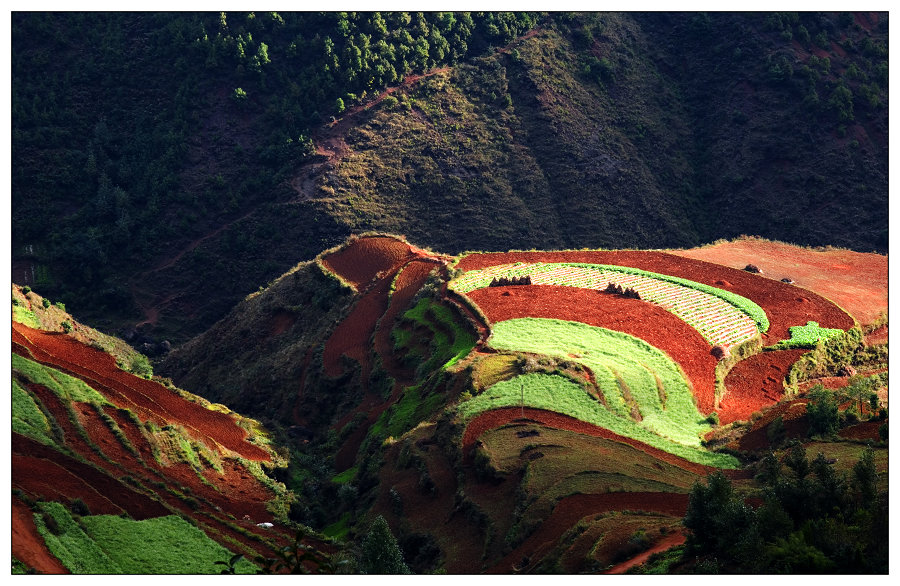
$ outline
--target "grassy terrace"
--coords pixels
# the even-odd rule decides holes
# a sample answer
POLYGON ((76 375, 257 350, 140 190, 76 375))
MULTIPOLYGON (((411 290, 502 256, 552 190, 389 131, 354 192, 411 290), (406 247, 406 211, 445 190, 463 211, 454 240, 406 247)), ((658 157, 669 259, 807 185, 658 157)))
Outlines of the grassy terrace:
POLYGON ((674 314, 697 330, 712 345, 733 346, 768 330, 768 320, 763 310, 751 300, 728 291, 672 276, 653 273, 629 267, 576 263, 516 263, 490 267, 480 270, 469 271, 451 282, 450 287, 461 293, 487 287, 494 278, 530 276, 533 285, 558 285, 603 290, 610 282, 635 289, 643 299, 655 303, 674 314))
MULTIPOLYGON (((83 516, 75 518, 59 503, 42 503, 40 507, 41 513, 35 513, 35 522, 50 551, 74 574, 218 574, 223 567, 214 562, 219 561, 227 562, 233 554, 179 516, 168 516, 137 521, 112 515, 83 516)), ((234 565, 238 574, 254 574, 258 567, 242 558, 234 565)))
POLYGON ((606 408, 587 393, 581 387, 565 377, 540 373, 531 373, 497 383, 479 395, 459 405, 457 413, 465 420, 469 420, 483 412, 503 407, 515 407, 520 406, 524 390, 524 406, 557 412, 610 430, 620 435, 640 441, 648 445, 684 458, 692 462, 722 468, 738 468, 739 462, 731 456, 709 452, 698 446, 683 445, 656 434, 627 418, 620 417, 606 408))

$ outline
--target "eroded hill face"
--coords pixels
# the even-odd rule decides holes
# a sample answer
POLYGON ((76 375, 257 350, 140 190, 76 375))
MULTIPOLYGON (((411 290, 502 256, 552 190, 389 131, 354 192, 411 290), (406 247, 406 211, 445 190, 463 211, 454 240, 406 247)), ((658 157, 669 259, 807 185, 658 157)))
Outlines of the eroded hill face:
MULTIPOLYGON (((843 365, 821 354, 804 363, 808 348, 780 349, 799 325, 822 335, 840 334, 828 351, 870 376, 886 364, 886 347, 863 343, 854 318, 817 291, 817 282, 799 271, 796 284, 782 282, 764 255, 769 242, 757 241, 765 274, 751 273, 731 263, 704 261, 661 251, 590 251, 478 253, 454 258, 425 251, 396 236, 368 233, 325 252, 244 301, 209 332, 171 353, 160 369, 187 388, 238 405, 265 422, 294 455, 281 477, 300 499, 290 512, 293 519, 342 538, 365 529, 367 519, 384 515, 415 572, 445 568, 450 573, 541 571, 599 571, 627 561, 648 546, 683 541, 680 526, 691 485, 719 468, 750 488, 752 473, 740 470, 740 461, 714 447, 724 445, 752 459, 790 437, 804 438, 809 428, 804 397, 791 400, 802 382, 843 365), (703 336, 726 336, 731 313, 747 311, 759 330, 752 338, 720 346, 703 336), (619 281, 635 287, 646 299, 625 296, 585 277, 590 270, 606 276, 607 267, 619 267, 619 281), (484 279, 472 290, 471 272, 491 268, 508 281, 484 279), (701 297, 728 302, 727 312, 715 303, 692 305, 701 297), (657 289, 666 289, 668 302, 650 300, 657 289)), ((851 432, 875 434, 873 422, 851 432)), ((851 265, 864 279, 871 266, 851 265)))
MULTIPOLYGON (((45 326, 61 317, 64 331, 41 330, 16 321, 12 323, 12 489, 19 535, 13 541, 13 556, 32 568, 53 573, 60 571, 58 557, 72 573, 107 571, 116 574, 115 566, 80 565, 77 545, 67 555, 55 545, 44 546, 45 536, 39 535, 25 503, 58 502, 78 516, 111 515, 141 521, 176 515, 190 521, 223 551, 203 566, 185 566, 199 572, 218 573, 215 563, 240 552, 248 561, 260 556, 271 559, 281 547, 293 542, 292 530, 283 526, 265 530, 256 524, 284 520, 290 499, 284 487, 265 475, 283 462, 269 443, 258 423, 189 393, 121 370, 96 339, 91 347, 78 338, 91 337, 93 332, 60 310, 48 316, 40 295, 13 287, 18 318, 45 326)), ((77 529, 52 525, 47 510, 36 508, 40 524, 77 541, 77 529)), ((173 551, 155 553, 177 568, 178 559, 173 551)), ((120 350, 128 347, 118 340, 120 350)))

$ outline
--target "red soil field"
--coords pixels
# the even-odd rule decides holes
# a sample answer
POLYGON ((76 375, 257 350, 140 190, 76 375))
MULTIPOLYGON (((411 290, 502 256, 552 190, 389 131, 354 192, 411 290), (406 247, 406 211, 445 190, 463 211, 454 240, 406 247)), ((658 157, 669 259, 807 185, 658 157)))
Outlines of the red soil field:
POLYGON ((344 470, 352 466, 361 442, 365 439, 368 429, 386 408, 398 398, 403 387, 412 384, 413 374, 398 363, 393 356, 393 343, 390 337, 391 325, 398 315, 409 308, 409 303, 438 262, 430 258, 414 257, 404 264, 381 276, 369 290, 359 300, 349 316, 340 323, 326 344, 323 356, 326 376, 338 376, 342 371, 339 359, 343 354, 359 362, 362 368, 361 379, 365 388, 370 370, 369 357, 373 344, 387 373, 396 381, 390 398, 386 401, 380 397, 367 393, 361 404, 338 421, 334 426, 338 431, 360 412, 366 412, 369 416, 347 439, 335 455, 336 470, 344 470), (397 274, 394 293, 390 294, 390 286, 397 274))
POLYGON ((339 250, 326 256, 322 260, 326 267, 340 276, 358 288, 370 282, 380 273, 386 271, 391 271, 415 256, 409 244, 392 237, 382 236, 374 236, 355 239, 339 250))
MULTIPOLYGON (((208 483, 204 483, 191 466, 184 462, 163 464, 158 462, 141 428, 129 417, 114 407, 104 406, 103 411, 115 421, 139 455, 132 454, 113 433, 92 405, 73 401, 68 408, 53 392, 41 385, 27 384, 28 388, 40 401, 58 424, 67 446, 88 462, 83 462, 19 434, 12 434, 12 485, 34 499, 67 503, 77 498, 85 502, 92 514, 126 514, 138 520, 176 513, 193 517, 212 538, 233 550, 236 542, 243 544, 245 554, 273 557, 274 549, 291 542, 292 536, 277 528, 267 531, 256 526, 255 522, 274 521, 265 504, 274 497, 272 491, 259 482, 237 460, 226 458, 222 460, 223 474, 207 468, 203 473, 208 483), (133 487, 132 482, 155 490, 155 499, 133 487), (170 490, 187 494, 195 500, 191 506, 170 490), (70 419, 70 410, 87 435, 87 441, 70 419), (259 538, 239 532, 233 527, 234 523, 245 525, 245 530, 259 538), (245 514, 251 520, 235 521, 228 518, 244 518, 245 514)), ((41 545, 36 546, 24 536, 20 546, 28 551, 18 558, 36 569, 54 573, 65 572, 41 545), (29 563, 30 555, 39 561, 29 563)), ((13 349, 22 355, 54 358, 43 349, 30 344, 23 333, 14 329, 13 349)), ((83 375, 82 379, 111 399, 114 392, 83 375)), ((161 388, 173 398, 186 404, 186 412, 203 408, 161 388)), ((78 376, 76 364, 69 364, 68 373, 78 376)), ((209 437, 199 439, 211 447, 217 443, 209 437)), ((25 330, 38 342, 46 339, 25 330)), ((228 424, 241 431, 228 417, 228 424)), ((84 369, 96 368, 94 363, 84 369)))
POLYGON ((24 436, 14 433, 12 439, 13 469, 12 475, 13 485, 30 494, 39 495, 49 500, 57 500, 65 503, 74 497, 82 498, 93 514, 119 514, 126 510, 133 519, 140 520, 169 514, 168 510, 156 501, 123 485, 118 479, 92 466, 85 464, 24 436))
POLYGON ((768 425, 777 417, 781 417, 786 438, 806 438, 809 427, 806 417, 806 399, 795 399, 789 401, 785 401, 765 411, 762 417, 754 423, 749 431, 737 440, 728 445, 729 448, 749 452, 761 452, 772 447, 767 435, 768 425))
POLYGON ((741 239, 688 250, 672 251, 675 255, 713 262, 740 269, 749 264, 757 265, 766 277, 777 280, 787 277, 793 279, 797 286, 814 292, 834 302, 852 315, 863 325, 872 323, 888 306, 888 257, 884 255, 836 249, 828 250, 815 250, 782 243, 755 239, 741 239))
POLYGON ((35 330, 19 323, 13 322, 13 349, 20 352, 24 351, 23 355, 82 379, 91 386, 106 395, 108 399, 119 407, 132 409, 142 420, 179 424, 199 439, 216 443, 250 460, 269 460, 269 454, 260 448, 245 441, 247 434, 229 415, 209 410, 198 404, 190 402, 158 383, 137 377, 118 369, 113 357, 103 352, 81 344, 62 334, 35 330))
POLYGON ((32 511, 19 499, 13 496, 12 501, 11 528, 11 536, 12 556, 40 574, 69 574, 68 570, 51 554, 44 543, 43 539, 37 532, 32 511))
POLYGON ((464 271, 502 264, 518 262, 574 262, 616 265, 637 268, 657 273, 675 276, 724 289, 751 299, 765 311, 770 323, 769 331, 764 337, 764 342, 768 345, 789 337, 789 326, 804 325, 810 320, 819 322, 820 327, 848 329, 854 325, 853 318, 833 303, 818 294, 784 283, 734 268, 657 251, 558 251, 544 252, 479 253, 465 256, 457 266, 464 271))
POLYGON ((362 381, 368 380, 369 364, 369 352, 373 335, 378 321, 388 307, 388 296, 391 278, 382 278, 364 294, 359 298, 348 316, 336 327, 327 341, 323 353, 324 373, 330 377, 338 377, 344 370, 339 357, 345 355, 359 363, 363 368, 362 381))
POLYGON ((879 428, 885 422, 881 421, 867 421, 841 429, 838 434, 842 438, 858 440, 867 440, 880 441, 879 428))
POLYGON ((797 349, 759 353, 739 362, 732 369, 725 378, 726 393, 719 403, 719 422, 724 425, 740 420, 747 420, 753 412, 760 411, 777 403, 783 398, 784 380, 791 367, 807 350, 797 349))
POLYGON ((526 556, 535 561, 552 548, 563 534, 581 519, 589 515, 611 511, 638 510, 658 512, 682 518, 686 512, 689 494, 656 492, 622 492, 620 493, 586 494, 576 494, 560 500, 547 520, 523 543, 491 569, 488 573, 511 573, 513 568, 526 556))
POLYGON ((551 318, 575 321, 626 333, 639 338, 663 351, 681 367, 692 386, 699 410, 706 415, 715 408, 715 368, 718 361, 710 354, 711 346, 698 332, 673 314, 650 303, 591 290, 560 286, 533 285, 509 287, 491 287, 471 291, 468 295, 482 310, 491 322, 527 317, 551 318))
MULTIPOLYGON (((699 475, 704 476, 716 469, 689 461, 633 439, 621 436, 608 430, 559 413, 526 407, 524 411, 524 418, 530 421, 554 428, 607 439, 630 445, 658 459, 699 475)), ((471 420, 465 430, 462 443, 463 454, 469 458, 477 438, 485 432, 523 418, 522 408, 508 407, 484 412, 471 420)))

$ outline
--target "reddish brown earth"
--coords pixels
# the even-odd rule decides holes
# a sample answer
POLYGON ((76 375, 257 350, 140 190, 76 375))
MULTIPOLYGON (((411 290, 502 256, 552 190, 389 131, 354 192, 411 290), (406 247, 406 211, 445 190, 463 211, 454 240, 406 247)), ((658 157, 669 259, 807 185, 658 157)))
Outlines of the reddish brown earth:
POLYGON ((670 312, 650 303, 591 290, 560 286, 532 285, 533 286, 491 287, 472 291, 468 295, 482 310, 491 322, 527 317, 551 318, 575 321, 626 333, 639 338, 663 351, 681 367, 691 384, 700 411, 707 414, 715 408, 715 369, 717 361, 710 353, 711 346, 698 332, 670 312))
POLYGON ((728 290, 751 299, 765 311, 770 323, 769 331, 764 337, 764 342, 768 345, 789 337, 789 327, 797 325, 804 325, 810 320, 819 322, 820 327, 848 329, 854 325, 853 318, 833 303, 818 294, 775 280, 730 267, 658 251, 558 251, 546 252, 480 253, 468 255, 460 260, 457 267, 463 270, 479 269, 500 264, 519 262, 575 262, 605 264, 633 267, 649 271, 683 278, 728 290))
POLYGON ((886 422, 886 421, 869 421, 850 426, 840 430, 838 434, 842 438, 858 440, 867 440, 880 441, 879 429, 882 424, 886 422))
POLYGON ((547 520, 522 544, 501 560, 489 573, 512 573, 523 559, 538 560, 552 548, 560 537, 581 519, 591 514, 622 510, 659 512, 677 517, 683 517, 687 509, 689 495, 677 493, 643 492, 623 492, 621 493, 587 494, 576 494, 560 500, 547 520))
POLYGON ((467 426, 462 441, 463 454, 469 457, 478 437, 487 431, 523 418, 550 427, 603 438, 627 444, 645 452, 658 459, 699 475, 704 476, 715 469, 689 461, 645 444, 636 440, 618 435, 607 429, 590 424, 559 413, 525 407, 524 412, 521 408, 509 407, 484 412, 472 419, 467 426))
POLYGON ((40 574, 69 574, 68 570, 51 554, 44 543, 43 539, 37 532, 32 511, 19 498, 12 497, 11 534, 12 556, 40 574))
MULTIPOLYGON (((25 385, 57 424, 67 448, 77 454, 77 458, 18 434, 12 434, 12 486, 35 500, 56 501, 66 504, 77 498, 84 502, 92 514, 126 514, 137 520, 173 514, 190 516, 213 539, 252 558, 258 555, 273 557, 278 548, 292 542, 293 535, 281 527, 266 531, 255 523, 274 520, 265 506, 275 495, 234 458, 235 454, 248 459, 269 460, 269 453, 245 440, 246 432, 227 414, 209 411, 162 386, 117 370, 112 358, 63 335, 44 332, 13 323, 13 351, 83 380, 113 403, 101 408, 115 422, 138 454, 133 453, 112 432, 94 406, 76 401, 66 402, 38 383, 25 385), (123 409, 128 408, 143 421, 179 426, 196 440, 223 453, 221 474, 208 467, 202 471, 203 478, 186 462, 168 462, 165 449, 157 459, 145 431, 123 409)), ((59 562, 27 535, 28 527, 17 521, 22 540, 13 544, 18 559, 39 571, 59 572, 59 562)))
POLYGON ((198 404, 186 401, 177 394, 158 383, 137 377, 121 370, 116 366, 114 358, 106 353, 84 345, 62 334, 35 330, 14 321, 13 326, 13 350, 22 355, 82 379, 90 386, 103 393, 117 406, 130 409, 144 420, 180 424, 199 438, 204 438, 252 460, 269 460, 268 453, 256 446, 245 441, 247 434, 229 415, 209 410, 198 404))
POLYGON ((809 429, 809 425, 806 416, 806 399, 795 399, 782 402, 765 411, 762 417, 752 424, 751 429, 737 440, 726 446, 732 449, 749 452, 760 452, 771 449, 771 443, 768 437, 768 426, 776 417, 781 417, 786 438, 806 438, 809 429))
POLYGON ((783 243, 754 239, 742 239, 689 250, 673 251, 675 255, 712 262, 740 269, 749 264, 757 265, 766 277, 776 280, 787 277, 793 279, 797 287, 812 291, 834 302, 852 315, 863 325, 873 323, 888 306, 888 257, 874 253, 866 253, 837 249, 819 250, 804 248, 783 243))
POLYGON ((336 469, 340 471, 352 466, 358 449, 372 423, 399 397, 404 385, 412 384, 412 373, 402 367, 392 354, 393 343, 390 337, 391 323, 408 308, 413 296, 421 287, 431 270, 444 264, 441 259, 396 238, 380 236, 368 236, 353 240, 346 246, 324 257, 322 263, 331 270, 363 291, 349 315, 336 328, 326 343, 323 355, 324 373, 334 378, 345 371, 340 357, 345 356, 361 364, 360 380, 365 392, 362 402, 333 425, 338 431, 361 412, 367 413, 367 418, 347 439, 337 452, 335 458, 336 469), (386 400, 369 392, 367 383, 372 366, 370 362, 373 345, 386 372, 396 381, 391 396, 386 400))
POLYGON ((385 236, 361 237, 351 241, 339 250, 324 257, 322 261, 327 268, 358 288, 369 283, 380 273, 392 271, 416 256, 411 249, 410 245, 396 238, 385 236))
POLYGON ((719 401, 719 422, 724 425, 740 420, 748 420, 751 414, 776 404, 783 398, 784 380, 791 367, 808 350, 797 349, 759 353, 739 362, 732 368, 725 379, 726 393, 719 401))

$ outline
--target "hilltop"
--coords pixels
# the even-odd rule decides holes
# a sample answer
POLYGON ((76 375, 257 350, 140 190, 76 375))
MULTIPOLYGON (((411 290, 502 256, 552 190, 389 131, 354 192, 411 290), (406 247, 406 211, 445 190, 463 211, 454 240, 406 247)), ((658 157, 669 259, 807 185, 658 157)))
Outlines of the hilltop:
MULTIPOLYGON (((787 245, 752 238, 731 243, 754 251, 764 274, 727 266, 727 244, 690 251, 531 251, 450 256, 421 249, 400 237, 376 233, 357 236, 295 268, 243 302, 206 333, 170 353, 158 368, 184 387, 258 417, 295 455, 282 477, 303 503, 291 509, 292 518, 342 539, 357 539, 374 516, 384 516, 417 573, 442 568, 449 572, 597 571, 626 558, 628 534, 601 538, 609 522, 644 532, 647 546, 675 539, 693 484, 720 469, 749 495, 754 491, 753 473, 768 450, 785 450, 792 438, 805 440, 812 425, 805 414, 811 385, 822 379, 831 389, 858 388, 885 400, 885 258, 875 254, 856 256, 849 273, 881 275, 877 280, 860 280, 852 315, 812 289, 827 281, 811 277, 825 272, 844 251, 790 248, 794 283, 781 282, 783 266, 767 250, 787 245), (608 281, 637 289, 638 300, 606 292, 608 281), (572 542, 571 531, 577 525, 586 537, 572 542), (594 561, 579 558, 593 543, 594 561), (689 258, 704 253, 720 263, 689 258), (803 338, 798 326, 808 328, 814 338, 803 338)), ((867 405, 845 419, 843 437, 877 439, 877 408, 867 405)), ((830 453, 834 448, 822 443, 815 448, 830 453)))

